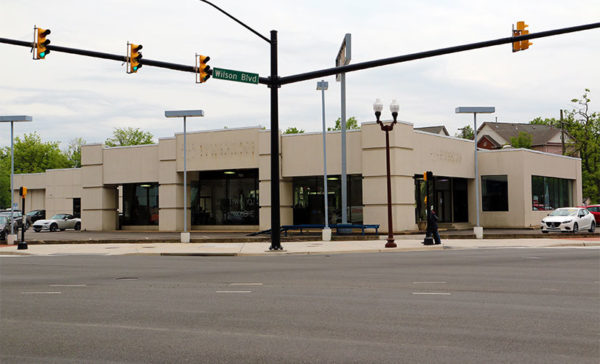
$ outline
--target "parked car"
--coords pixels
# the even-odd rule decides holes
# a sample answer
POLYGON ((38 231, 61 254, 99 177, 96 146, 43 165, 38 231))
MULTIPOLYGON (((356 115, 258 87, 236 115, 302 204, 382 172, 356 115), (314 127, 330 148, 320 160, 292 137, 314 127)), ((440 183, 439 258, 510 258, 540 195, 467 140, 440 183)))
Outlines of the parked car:
MULTIPOLYGON (((19 210, 15 210, 12 212, 13 220, 15 223, 15 228, 20 230, 23 226, 23 216, 21 211, 19 210)), ((8 209, 1 212, 0 211, 0 216, 6 216, 10 219, 11 214, 10 209, 8 209)), ((26 216, 26 221, 25 230, 26 230, 30 227, 32 223, 30 218, 26 216)))
POLYGON ((33 225, 34 232, 39 232, 44 229, 53 232, 59 230, 63 231, 67 229, 81 230, 81 218, 76 218, 70 214, 56 214, 46 221, 45 219, 36 221, 33 225))
POLYGON ((600 223, 600 204, 596 205, 589 205, 585 207, 590 213, 594 216, 596 225, 597 227, 600 223))
POLYGON ((26 216, 27 215, 30 219, 32 224, 36 221, 38 220, 45 219, 46 218, 46 214, 45 210, 34 210, 27 212, 26 216))
POLYGON ((0 241, 3 241, 7 239, 7 237, 10 233, 10 218, 6 216, 0 216, 0 241))
POLYGON ((542 233, 547 233, 551 231, 570 232, 576 233, 580 230, 584 230, 586 229, 590 232, 594 233, 596 224, 593 216, 586 208, 571 207, 567 208, 558 208, 551 213, 541 221, 541 227, 542 233))

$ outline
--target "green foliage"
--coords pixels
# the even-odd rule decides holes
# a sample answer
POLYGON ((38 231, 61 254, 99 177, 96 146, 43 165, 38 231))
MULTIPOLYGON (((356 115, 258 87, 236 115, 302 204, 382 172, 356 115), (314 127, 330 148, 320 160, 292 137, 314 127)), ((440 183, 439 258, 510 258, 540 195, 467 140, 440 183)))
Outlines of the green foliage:
POLYGON ((300 129, 298 129, 295 127, 288 127, 284 132, 283 134, 299 134, 304 133, 304 130, 300 129))
POLYGON ((472 127, 468 125, 462 128, 459 128, 459 132, 456 133, 455 136, 461 138, 471 140, 475 139, 474 138, 474 131, 472 127))
MULTIPOLYGON (((572 156, 580 156, 582 163, 582 179, 583 197, 590 199, 592 203, 600 203, 600 113, 590 111, 590 89, 585 89, 584 93, 581 98, 575 98, 570 101, 575 104, 571 111, 566 110, 563 119, 563 125, 565 130, 573 141, 567 145, 566 154, 572 156)), ((550 125, 560 128, 561 124, 560 120, 552 119, 543 119, 538 117, 530 122, 534 124, 539 124, 550 125)))
POLYGON ((153 144, 153 135, 149 132, 144 132, 137 128, 128 127, 126 128, 115 128, 113 132, 113 137, 106 139, 104 144, 110 147, 123 146, 136 145, 149 144, 153 144))
MULTIPOLYGON (((31 134, 25 134, 23 138, 16 137, 14 141, 14 170, 15 174, 26 173, 39 173, 49 169, 69 168, 73 166, 67 155, 59 149, 59 142, 43 142, 36 132, 31 134)), ((10 180, 11 162, 10 147, 5 147, 0 150, 0 206, 5 207, 10 207, 10 180)))
MULTIPOLYGON (((355 117, 351 117, 346 120, 346 130, 353 130, 360 129, 360 127, 355 117)), ((341 130, 341 118, 338 118, 335 123, 335 127, 333 128, 327 128, 328 131, 337 131, 341 130)))
POLYGON ((520 131, 517 137, 511 137, 511 146, 515 148, 525 148, 530 149, 532 144, 532 135, 526 132, 520 131))
POLYGON ((81 146, 87 143, 83 138, 75 138, 70 142, 66 152, 67 157, 70 162, 72 167, 77 168, 81 168, 81 146))

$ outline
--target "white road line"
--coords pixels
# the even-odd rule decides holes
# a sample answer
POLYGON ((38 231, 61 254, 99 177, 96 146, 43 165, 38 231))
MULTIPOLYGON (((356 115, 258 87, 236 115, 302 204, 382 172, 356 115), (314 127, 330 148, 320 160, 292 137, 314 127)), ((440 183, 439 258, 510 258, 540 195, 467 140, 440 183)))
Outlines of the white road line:
POLYGON ((253 291, 216 291, 216 293, 250 293, 253 291))
POLYGON ((87 285, 85 284, 51 284, 48 286, 53 287, 87 287, 87 285))
POLYGON ((262 283, 254 283, 248 282, 250 283, 231 283, 228 285, 233 286, 261 286, 264 284, 262 283))
POLYGON ((413 295, 451 295, 451 293, 437 292, 412 292, 413 295))
POLYGON ((414 284, 445 284, 448 282, 442 281, 426 281, 422 282, 411 282, 414 284))
POLYGON ((46 292, 21 292, 21 294, 62 294, 62 292, 54 291, 50 291, 46 292))

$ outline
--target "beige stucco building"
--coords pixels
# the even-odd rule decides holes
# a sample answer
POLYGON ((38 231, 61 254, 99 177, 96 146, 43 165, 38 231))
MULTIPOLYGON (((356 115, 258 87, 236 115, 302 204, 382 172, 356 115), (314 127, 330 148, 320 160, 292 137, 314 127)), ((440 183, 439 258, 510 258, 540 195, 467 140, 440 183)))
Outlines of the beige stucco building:
MULTIPOLYGON (((183 231, 183 134, 177 134, 152 145, 108 148, 100 144, 82 146, 82 167, 78 169, 50 170, 44 173, 15 175, 15 188, 25 186, 30 190, 25 210, 46 209, 49 216, 55 213, 80 213, 83 229, 94 231, 124 229, 183 231)), ((270 192, 270 131, 254 127, 187 133, 188 217, 192 230, 232 230, 255 231, 269 229, 271 209, 270 192)), ((395 231, 416 230, 418 221, 424 218, 425 171, 433 171, 429 197, 442 222, 451 225, 473 226, 476 220, 475 203, 474 146, 472 141, 415 130, 411 123, 399 122, 390 134, 393 225, 395 231)), ((523 227, 536 226, 549 209, 576 204, 581 201, 581 164, 579 159, 523 149, 480 150, 478 157, 480 180, 480 218, 482 227, 523 227)), ((281 224, 324 223, 322 133, 280 135, 280 156, 281 224)), ((376 123, 369 122, 347 134, 348 222, 381 225, 380 232, 387 232, 387 215, 385 135, 376 123)), ((327 135, 327 154, 329 222, 340 222, 341 134, 330 131, 327 135)))

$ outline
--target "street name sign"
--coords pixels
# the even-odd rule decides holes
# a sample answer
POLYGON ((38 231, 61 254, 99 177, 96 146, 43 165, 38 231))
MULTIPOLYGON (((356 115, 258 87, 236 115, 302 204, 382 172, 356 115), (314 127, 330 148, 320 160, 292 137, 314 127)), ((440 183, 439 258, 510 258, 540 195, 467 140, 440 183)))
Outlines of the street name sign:
POLYGON ((218 68, 214 67, 212 77, 218 79, 227 80, 246 83, 259 84, 259 75, 254 73, 245 72, 218 68))

